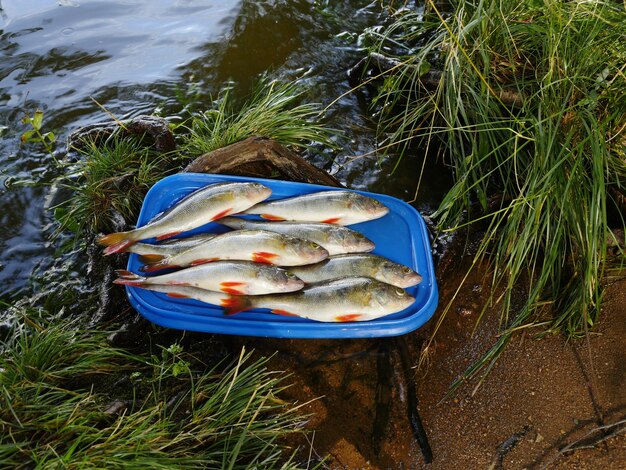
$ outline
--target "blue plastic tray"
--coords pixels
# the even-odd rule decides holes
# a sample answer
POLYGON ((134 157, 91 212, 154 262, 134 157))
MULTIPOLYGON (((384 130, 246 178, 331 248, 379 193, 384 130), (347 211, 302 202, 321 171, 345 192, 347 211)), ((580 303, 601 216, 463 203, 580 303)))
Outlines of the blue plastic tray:
MULTIPOLYGON (((387 195, 356 191, 379 200, 389 208, 390 212, 382 218, 349 226, 361 232, 376 244, 374 253, 411 267, 423 276, 422 283, 406 290, 417 299, 411 306, 400 312, 367 322, 323 323, 296 317, 283 316, 272 314, 267 310, 252 310, 225 317, 221 308, 191 299, 168 298, 165 294, 126 285, 128 297, 134 308, 150 321, 165 327, 212 333, 287 338, 359 338, 402 335, 421 327, 433 314, 437 304, 438 294, 428 236, 423 219, 415 209, 403 201, 387 195)), ((141 226, 194 190, 212 183, 231 181, 257 181, 272 189, 271 200, 320 191, 341 189, 331 187, 275 180, 207 174, 182 173, 167 177, 155 184, 146 195, 137 224, 141 226)), ((202 232, 224 232, 230 230, 220 224, 210 223, 184 234, 188 236, 202 232)), ((138 274, 141 263, 136 254, 130 254, 128 270, 138 274)))

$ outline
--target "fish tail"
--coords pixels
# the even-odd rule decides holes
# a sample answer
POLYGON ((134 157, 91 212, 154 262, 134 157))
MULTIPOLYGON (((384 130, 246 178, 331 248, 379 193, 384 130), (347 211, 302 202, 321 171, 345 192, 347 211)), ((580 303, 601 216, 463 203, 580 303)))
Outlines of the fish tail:
POLYGON ((115 272, 119 277, 123 278, 132 279, 139 278, 140 276, 130 271, 123 269, 117 269, 119 270, 115 270, 115 272))
POLYGON ((147 280, 147 278, 140 276, 129 271, 123 270, 117 270, 116 272, 120 277, 112 282, 121 285, 125 285, 137 287, 143 287, 147 280))
POLYGON ((103 254, 108 255, 115 253, 124 251, 128 247, 138 241, 131 236, 131 232, 117 232, 100 237, 97 241, 98 244, 106 246, 103 254))
POLYGON ((224 315, 232 315, 253 308, 252 301, 245 296, 235 295, 230 295, 226 298, 221 300, 221 305, 224 309, 224 315))

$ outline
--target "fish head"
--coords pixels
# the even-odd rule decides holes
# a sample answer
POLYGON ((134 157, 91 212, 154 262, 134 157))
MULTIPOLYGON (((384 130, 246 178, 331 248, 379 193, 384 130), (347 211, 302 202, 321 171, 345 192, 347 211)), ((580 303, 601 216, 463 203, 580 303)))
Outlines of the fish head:
POLYGON ((245 197, 253 203, 257 203, 262 201, 268 198, 272 193, 271 189, 259 183, 254 182, 246 183, 245 197))
POLYGON ((294 274, 284 269, 276 268, 271 276, 271 282, 277 286, 281 292, 291 292, 299 290, 304 287, 304 282, 294 274))
POLYGON ((375 246, 374 242, 373 242, 360 232, 354 231, 342 231, 338 237, 342 245, 350 250, 350 252, 369 252, 374 250, 375 246))
POLYGON ((303 258, 308 262, 305 264, 314 264, 328 258, 329 254, 327 250, 315 242, 305 239, 293 238, 287 246, 294 256, 303 258))
POLYGON ((410 306, 415 300, 415 299, 402 288, 378 281, 372 280, 369 289, 370 296, 369 297, 369 306, 375 310, 387 312, 398 312, 410 306))
POLYGON ((371 219, 380 218, 387 214, 389 210, 386 206, 376 199, 356 193, 352 193, 353 199, 351 204, 352 208, 369 215, 371 219))
POLYGON ((407 266, 387 260, 381 262, 377 270, 377 277, 387 283, 404 288, 416 285, 422 281, 422 276, 407 266))

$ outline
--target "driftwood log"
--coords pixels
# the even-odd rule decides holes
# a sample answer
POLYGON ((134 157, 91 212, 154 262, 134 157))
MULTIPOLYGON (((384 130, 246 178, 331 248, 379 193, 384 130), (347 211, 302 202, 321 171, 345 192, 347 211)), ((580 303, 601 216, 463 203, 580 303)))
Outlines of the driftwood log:
POLYGON ((251 137, 245 140, 205 154, 199 157, 186 167, 183 171, 191 172, 225 174, 265 178, 271 178, 331 186, 342 187, 341 183, 331 175, 309 163, 301 157, 274 141, 263 137, 251 137))

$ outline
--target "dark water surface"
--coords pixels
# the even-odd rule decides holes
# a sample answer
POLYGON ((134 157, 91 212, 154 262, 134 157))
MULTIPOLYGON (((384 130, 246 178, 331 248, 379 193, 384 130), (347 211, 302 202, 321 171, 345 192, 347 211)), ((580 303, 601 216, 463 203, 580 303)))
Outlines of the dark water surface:
MULTIPOLYGON (((300 79, 311 89, 307 100, 327 105, 350 89, 345 71, 364 55, 362 30, 377 24, 383 16, 378 2, 354 1, 332 2, 299 1, 151 0, 124 1, 68 0, 1 0, 0 63, 0 180, 0 297, 13 299, 32 290, 33 272, 38 277, 55 268, 56 247, 47 241, 52 227, 48 184, 59 174, 50 157, 36 144, 20 146, 20 134, 29 128, 19 120, 39 107, 44 111, 43 131, 54 131, 58 139, 57 151, 61 156, 68 133, 85 125, 111 119, 92 100, 96 100, 118 118, 157 113, 167 117, 182 111, 181 98, 193 87, 196 109, 229 82, 234 82, 236 92, 244 96, 262 73, 285 80, 300 79)), ((374 122, 367 118, 367 103, 362 94, 354 93, 339 99, 329 110, 329 124, 347 134, 338 153, 318 156, 314 162, 333 173, 350 187, 383 192, 409 200, 413 198, 419 164, 418 159, 405 159, 393 178, 386 178, 395 161, 369 157, 353 159, 375 149, 374 122)), ((429 205, 436 197, 437 190, 424 192, 422 204, 429 205)), ((63 273, 69 281, 73 273, 63 273)))

